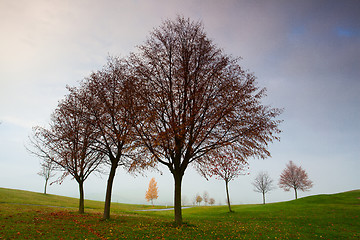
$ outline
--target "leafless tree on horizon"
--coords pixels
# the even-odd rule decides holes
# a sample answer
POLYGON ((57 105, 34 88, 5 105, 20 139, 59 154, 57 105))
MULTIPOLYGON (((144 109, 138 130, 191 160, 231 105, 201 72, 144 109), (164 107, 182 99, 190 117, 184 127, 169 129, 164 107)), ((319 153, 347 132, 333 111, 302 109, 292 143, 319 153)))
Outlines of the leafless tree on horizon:
POLYGON ((260 172, 256 177, 254 180, 252 184, 254 187, 254 191, 257 192, 262 193, 263 199, 263 204, 265 204, 265 194, 274 189, 275 189, 275 186, 273 184, 273 178, 272 180, 267 172, 260 172))

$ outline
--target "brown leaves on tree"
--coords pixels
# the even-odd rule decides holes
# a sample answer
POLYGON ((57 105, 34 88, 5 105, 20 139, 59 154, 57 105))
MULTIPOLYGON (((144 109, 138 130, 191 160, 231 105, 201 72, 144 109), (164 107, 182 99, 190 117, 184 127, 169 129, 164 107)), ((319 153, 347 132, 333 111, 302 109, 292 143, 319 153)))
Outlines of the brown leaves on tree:
MULTIPOLYGON (((244 159, 254 156, 264 158, 270 155, 267 149, 268 143, 278 139, 277 135, 281 131, 277 128, 280 121, 275 118, 281 113, 280 109, 263 106, 260 101, 265 95, 265 90, 256 86, 255 76, 241 68, 237 59, 227 55, 207 37, 202 24, 179 16, 175 21, 166 21, 152 32, 146 42, 140 46, 138 54, 132 54, 129 61, 133 69, 133 74, 140 84, 137 97, 140 111, 138 115, 133 115, 136 120, 135 127, 148 151, 157 162, 166 165, 173 175, 175 183, 175 220, 177 224, 182 224, 181 207, 181 184, 184 173, 189 164, 201 162, 205 155, 216 149, 231 145, 236 155, 240 155, 244 159)), ((210 165, 200 165, 205 169, 210 165)))
POLYGON ((209 153, 203 161, 199 163, 198 171, 205 177, 210 177, 215 176, 215 178, 225 181, 226 193, 228 207, 230 212, 232 212, 231 208, 229 192, 229 182, 241 175, 244 175, 246 170, 248 169, 248 165, 247 161, 240 156, 236 155, 236 151, 234 151, 229 145, 228 147, 224 147, 220 149, 216 149, 209 153))
MULTIPOLYGON (((246 161, 249 157, 265 158, 271 155, 267 149, 269 143, 278 139, 279 130, 278 126, 281 121, 276 119, 282 110, 262 105, 261 101, 265 95, 266 90, 258 87, 255 76, 242 68, 239 64, 239 59, 226 54, 207 37, 201 22, 195 22, 179 16, 175 21, 167 20, 159 27, 153 30, 145 43, 127 59, 111 58, 104 69, 94 73, 82 82, 80 88, 69 88, 70 92, 67 98, 70 104, 63 102, 53 117, 50 130, 42 129, 34 135, 47 140, 39 142, 38 146, 45 147, 46 151, 40 153, 53 160, 53 154, 62 149, 59 159, 90 159, 106 155, 110 168, 105 203, 104 218, 109 219, 112 185, 117 166, 121 166, 134 173, 158 163, 165 165, 173 175, 175 184, 174 202, 176 225, 182 225, 181 202, 181 189, 182 179, 189 164, 194 164, 204 172, 213 166, 211 161, 206 160, 210 154, 230 147, 235 158, 246 161), (79 145, 66 139, 80 139, 79 145), (52 142, 49 149, 46 145, 47 141, 52 142), (90 137, 84 139, 84 134, 90 137)), ((82 164, 77 164, 76 169, 81 169, 82 164)))
POLYGON ((200 205, 200 204, 203 200, 203 199, 200 195, 196 195, 195 200, 198 205, 200 205))
POLYGON ((52 115, 49 129, 38 127, 34 128, 34 134, 31 142, 35 150, 31 152, 40 157, 46 162, 54 163, 63 174, 57 181, 61 183, 67 175, 71 175, 78 183, 80 196, 79 205, 79 212, 84 213, 84 190, 83 186, 84 182, 92 172, 97 171, 98 167, 101 163, 104 156, 102 152, 97 151, 97 145, 98 131, 91 123, 87 121, 85 117, 87 113, 84 105, 80 102, 76 91, 71 91, 63 100, 59 102, 58 106, 52 115))
POLYGON ((309 179, 307 174, 305 170, 300 166, 296 166, 291 160, 286 166, 286 167, 283 171, 280 176, 279 185, 279 187, 284 189, 285 191, 289 191, 290 189, 294 189, 295 193, 295 197, 297 200, 297 190, 306 191, 313 187, 313 182, 309 179))
POLYGON ((140 171, 148 166, 150 163, 145 161, 141 152, 140 148, 136 148, 139 144, 138 140, 134 131, 132 118, 130 114, 134 112, 135 106, 132 101, 134 100, 132 92, 135 90, 129 68, 124 59, 113 58, 108 61, 107 66, 102 70, 92 74, 89 78, 84 81, 81 89, 82 93, 81 100, 88 110, 89 114, 88 120, 95 126, 100 136, 98 140, 98 151, 107 156, 107 162, 110 166, 105 201, 104 214, 103 219, 110 219, 110 207, 113 181, 115 176, 117 167, 121 166, 130 172, 135 173, 140 171))

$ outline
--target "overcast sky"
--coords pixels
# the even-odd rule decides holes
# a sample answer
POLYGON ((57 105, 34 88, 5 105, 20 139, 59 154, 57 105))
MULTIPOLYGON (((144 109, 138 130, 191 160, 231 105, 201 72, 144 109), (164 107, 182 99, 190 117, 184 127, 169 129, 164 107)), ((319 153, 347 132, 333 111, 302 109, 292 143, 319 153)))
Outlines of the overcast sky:
MULTIPOLYGON (((36 174, 40 169, 39 160, 27 152, 24 146, 33 126, 47 126, 51 114, 58 102, 66 93, 66 85, 75 86, 92 72, 101 69, 109 55, 126 56, 144 42, 152 29, 168 18, 173 19, 179 14, 197 21, 201 20, 209 37, 227 53, 244 58, 240 64, 257 75, 259 86, 268 88, 268 95, 263 103, 285 109, 281 117, 284 121, 281 125, 281 141, 268 146, 273 157, 264 160, 250 159, 250 174, 238 178, 230 184, 230 196, 233 203, 262 203, 261 195, 254 192, 251 183, 259 171, 267 171, 276 183, 287 162, 291 160, 305 169, 315 184, 311 191, 299 193, 299 197, 316 194, 341 192, 360 188, 360 0, 262 1, 221 1, 197 0, 175 1, 163 0, 159 1, 139 0, 130 1, 92 0, 62 1, 20 0, 0 0, 0 136, 0 187, 12 188, 42 192, 44 180, 36 174)), ((132 203, 146 203, 145 192, 151 177, 155 177, 159 188, 158 204, 173 204, 173 179, 167 169, 162 168, 164 173, 150 172, 136 178, 119 169, 114 183, 113 201, 132 203)), ((225 183, 215 179, 207 181, 189 168, 185 173, 183 184, 183 195, 190 204, 195 195, 206 191, 219 203, 225 203, 225 183)), ((104 200, 107 176, 94 176, 85 182, 85 198, 104 200)), ((53 184, 48 189, 48 193, 78 197, 77 182, 69 178, 61 185, 53 184)), ((269 202, 292 200, 295 193, 276 189, 266 196, 269 202)))

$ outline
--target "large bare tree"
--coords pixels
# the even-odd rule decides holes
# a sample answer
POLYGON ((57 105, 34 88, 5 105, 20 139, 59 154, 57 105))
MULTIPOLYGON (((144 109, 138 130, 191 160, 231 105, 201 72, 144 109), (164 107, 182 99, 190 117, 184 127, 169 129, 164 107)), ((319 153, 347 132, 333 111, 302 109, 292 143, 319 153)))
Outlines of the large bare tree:
POLYGON ((110 171, 108 176, 103 219, 110 219, 110 210, 112 190, 113 183, 117 168, 120 166, 131 172, 139 171, 147 166, 139 151, 135 151, 137 144, 136 138, 130 113, 134 113, 133 104, 134 98, 132 97, 134 89, 134 82, 130 76, 128 66, 123 59, 115 58, 110 58, 106 66, 100 71, 94 73, 83 82, 81 88, 82 93, 80 102, 87 108, 89 118, 88 119, 97 130, 100 136, 98 143, 98 150, 107 156, 107 162, 110 166, 110 171))
POLYGON ((78 99, 77 92, 73 90, 69 89, 71 91, 59 104, 57 108, 52 115, 49 129, 39 127, 35 127, 33 136, 31 140, 34 150, 31 152, 40 157, 46 162, 53 162, 64 173, 57 181, 61 183, 66 176, 71 175, 77 182, 79 186, 79 212, 84 214, 84 181, 88 178, 90 174, 97 170, 102 161, 104 155, 98 149, 97 143, 99 135, 97 130, 86 119, 86 110, 82 104, 78 99))
POLYGON ((273 181, 267 172, 260 172, 255 178, 252 184, 254 187, 254 191, 257 192, 262 193, 263 197, 263 204, 265 204, 265 194, 270 191, 274 189, 273 181))
POLYGON ((283 171, 280 176, 279 185, 279 187, 284 189, 285 191, 289 191, 290 189, 294 189, 295 195, 295 199, 297 199, 297 190, 306 191, 313 187, 313 182, 309 179, 307 174, 305 170, 300 166, 295 165, 291 160, 286 166, 286 167, 283 171))
MULTIPOLYGON (((167 20, 160 27, 153 30, 145 43, 139 47, 139 51, 130 57, 134 77, 142 84, 137 88, 138 108, 141 114, 133 115, 137 132, 154 161, 166 166, 173 175, 175 187, 174 199, 175 211, 175 221, 177 225, 182 225, 181 200, 181 188, 183 176, 189 164, 200 162, 204 155, 215 149, 220 148, 226 145, 231 145, 235 152, 243 158, 251 156, 257 156, 263 158, 270 155, 267 149, 268 143, 278 139, 277 135, 280 131, 278 125, 280 121, 275 119, 282 110, 261 105, 261 101, 265 94, 265 89, 260 89, 256 84, 254 75, 244 70, 238 63, 238 59, 226 54, 207 37, 202 24, 179 16, 175 21, 167 20)), ((200 164, 202 168, 207 168, 207 164, 200 164)))

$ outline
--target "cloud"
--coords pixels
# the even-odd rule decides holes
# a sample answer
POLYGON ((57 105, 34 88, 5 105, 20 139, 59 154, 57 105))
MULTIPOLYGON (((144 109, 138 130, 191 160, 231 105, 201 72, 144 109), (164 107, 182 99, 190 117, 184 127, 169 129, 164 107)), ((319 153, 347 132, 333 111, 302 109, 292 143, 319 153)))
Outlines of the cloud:
POLYGON ((18 127, 23 128, 28 130, 37 125, 37 122, 33 121, 29 121, 25 119, 20 118, 12 116, 2 116, 1 118, 2 124, 6 125, 9 124, 18 127))

